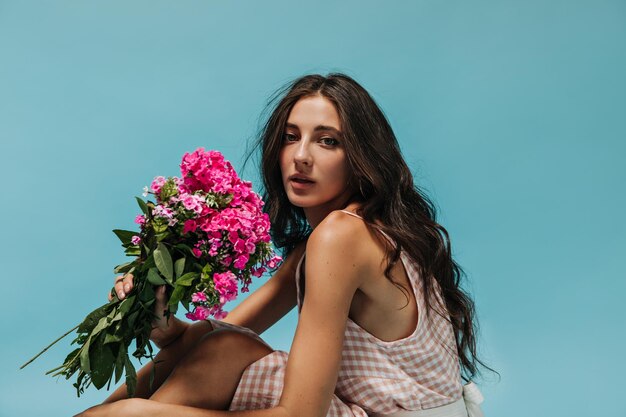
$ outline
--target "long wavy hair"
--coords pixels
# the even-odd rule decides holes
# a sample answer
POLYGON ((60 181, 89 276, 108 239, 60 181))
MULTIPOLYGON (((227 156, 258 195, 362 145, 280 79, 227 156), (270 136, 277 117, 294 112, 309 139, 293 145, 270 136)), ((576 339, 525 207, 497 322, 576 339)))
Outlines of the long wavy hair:
POLYGON ((269 215, 272 224, 271 231, 274 243, 286 256, 311 233, 302 208, 292 205, 287 198, 278 161, 288 117, 295 103, 302 98, 320 95, 331 101, 339 114, 350 177, 349 184, 353 193, 351 202, 358 201, 360 205, 359 213, 369 225, 374 224, 392 238, 396 245, 387 247, 385 276, 392 282, 390 272, 399 259, 402 250, 415 261, 423 281, 427 314, 434 311, 452 324, 463 378, 467 380, 479 373, 478 364, 490 369, 476 357, 476 333, 477 325, 473 300, 460 287, 463 271, 453 258, 448 233, 436 220, 436 208, 429 198, 414 183, 412 174, 404 160, 394 133, 386 117, 367 91, 349 76, 339 73, 332 73, 326 76, 316 74, 303 76, 289 83, 275 93, 268 102, 257 141, 249 156, 257 149, 261 149, 261 164, 264 189, 265 210, 269 215), (431 297, 432 293, 438 291, 442 297, 431 297))

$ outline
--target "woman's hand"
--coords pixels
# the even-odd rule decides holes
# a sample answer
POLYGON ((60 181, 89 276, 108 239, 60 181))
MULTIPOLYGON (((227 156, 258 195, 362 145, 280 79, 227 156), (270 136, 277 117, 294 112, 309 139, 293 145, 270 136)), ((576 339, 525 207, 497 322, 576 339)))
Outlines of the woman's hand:
MULTIPOLYGON (((122 275, 115 277, 114 290, 119 300, 125 299, 127 294, 132 290, 134 286, 133 280, 134 276, 129 272, 128 274, 122 275)), ((113 300, 113 294, 111 291, 108 295, 109 302, 113 300)))
MULTIPOLYGON (((149 338, 160 348, 170 343, 178 337, 184 330, 187 325, 179 320, 172 314, 166 317, 166 313, 168 310, 168 298, 166 294, 166 286, 162 285, 155 288, 155 296, 156 298, 154 310, 155 318, 152 324, 153 329, 149 338)), ((134 287, 134 277, 131 273, 115 277, 114 292, 120 300, 124 300, 134 287)), ((113 300, 113 294, 109 292, 109 301, 113 300)))

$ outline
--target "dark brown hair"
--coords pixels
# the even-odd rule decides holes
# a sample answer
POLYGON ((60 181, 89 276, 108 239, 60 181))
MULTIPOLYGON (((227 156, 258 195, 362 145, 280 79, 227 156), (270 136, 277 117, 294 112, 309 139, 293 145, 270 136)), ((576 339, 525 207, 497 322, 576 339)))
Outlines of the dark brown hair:
POLYGON ((436 222, 436 208, 421 189, 415 186, 411 172, 403 158, 395 135, 386 117, 367 91, 348 75, 337 73, 326 75, 307 75, 290 82, 271 97, 266 110, 266 119, 263 124, 255 148, 261 148, 261 162, 264 190, 265 210, 269 214, 272 226, 271 231, 274 243, 286 255, 300 242, 307 238, 311 231, 302 209, 291 205, 284 189, 278 161, 287 120, 291 110, 297 101, 307 96, 322 95, 334 104, 341 120, 342 140, 351 174, 350 183, 353 193, 352 201, 360 202, 359 213, 369 225, 375 224, 395 241, 396 247, 388 247, 385 275, 390 279, 390 272, 403 251, 416 262, 424 286, 427 314, 432 310, 450 322, 453 326, 462 373, 466 380, 479 373, 477 364, 485 365, 476 356, 476 322, 473 300, 459 287, 464 272, 452 257, 449 237, 445 228, 436 222), (444 305, 430 294, 438 290, 442 296, 444 305))

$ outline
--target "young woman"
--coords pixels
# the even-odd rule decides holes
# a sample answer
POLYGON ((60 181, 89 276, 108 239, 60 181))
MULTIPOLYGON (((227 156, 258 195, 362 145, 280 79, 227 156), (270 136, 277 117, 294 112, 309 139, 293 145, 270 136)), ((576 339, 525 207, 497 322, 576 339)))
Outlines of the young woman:
MULTIPOLYGON (((160 347, 152 389, 149 382, 152 364, 146 365, 138 374, 137 398, 126 399, 126 387, 120 387, 101 405, 85 411, 82 416, 295 416, 452 416, 480 415, 480 394, 473 385, 461 383, 477 374, 474 328, 473 302, 458 286, 462 271, 453 260, 447 233, 436 221, 433 204, 416 188, 390 125, 370 95, 355 81, 344 74, 308 75, 294 81, 271 101, 272 110, 260 137, 266 208, 271 218, 274 243, 285 252, 285 261, 268 281, 233 310, 223 321, 211 320, 190 325, 176 319, 158 319, 151 339, 160 347), (258 336, 296 306, 300 315, 290 353, 274 350, 258 336)), ((114 289, 122 299, 133 287, 131 275, 117 278, 114 289)), ((158 312, 165 308, 164 289, 160 288, 158 312)))

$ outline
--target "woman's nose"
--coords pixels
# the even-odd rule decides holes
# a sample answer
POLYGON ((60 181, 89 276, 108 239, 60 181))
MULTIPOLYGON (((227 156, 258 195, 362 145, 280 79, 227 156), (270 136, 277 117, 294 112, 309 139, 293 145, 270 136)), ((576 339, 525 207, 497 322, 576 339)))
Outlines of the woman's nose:
POLYGON ((312 159, 307 143, 303 140, 301 140, 296 150, 294 157, 294 161, 298 164, 311 165, 312 159))

